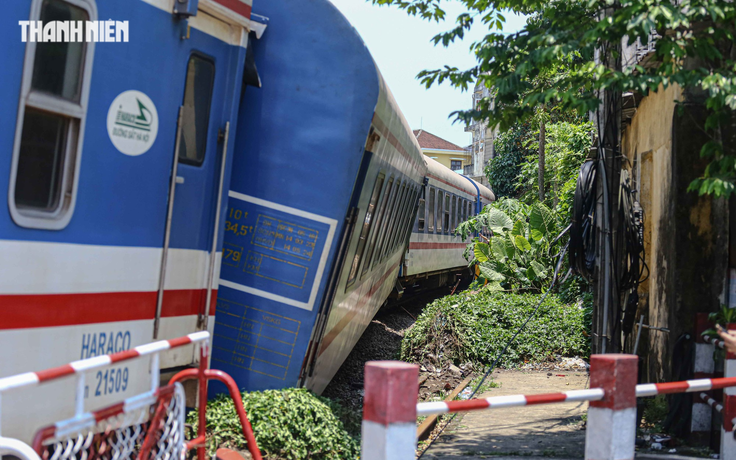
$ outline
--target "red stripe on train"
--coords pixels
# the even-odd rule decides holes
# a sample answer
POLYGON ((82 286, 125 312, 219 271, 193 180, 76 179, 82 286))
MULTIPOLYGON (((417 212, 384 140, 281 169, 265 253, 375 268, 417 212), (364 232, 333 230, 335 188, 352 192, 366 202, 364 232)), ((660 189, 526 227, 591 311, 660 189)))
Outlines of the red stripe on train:
MULTIPOLYGON (((149 292, 126 292, 28 295, 0 295, 0 330, 47 327, 143 320, 152 320, 155 316, 157 297, 157 291, 149 292)), ((174 317, 196 315, 205 304, 206 289, 165 291, 161 317, 174 317)), ((213 291, 210 314, 214 315, 217 291, 213 291)))
POLYGON ((360 299, 355 307, 345 314, 336 325, 325 334, 318 352, 318 356, 322 354, 342 331, 353 319, 358 312, 363 306, 375 293, 383 284, 387 278, 398 266, 398 262, 397 262, 385 272, 383 276, 377 281, 366 295, 360 297, 360 299))
POLYGON ((249 19, 251 18, 251 13, 252 9, 251 5, 249 5, 238 0, 214 0, 215 2, 220 4, 233 11, 249 19))
POLYGON ((409 244, 409 250, 436 249, 464 249, 468 243, 447 243, 425 242, 415 242, 409 244))

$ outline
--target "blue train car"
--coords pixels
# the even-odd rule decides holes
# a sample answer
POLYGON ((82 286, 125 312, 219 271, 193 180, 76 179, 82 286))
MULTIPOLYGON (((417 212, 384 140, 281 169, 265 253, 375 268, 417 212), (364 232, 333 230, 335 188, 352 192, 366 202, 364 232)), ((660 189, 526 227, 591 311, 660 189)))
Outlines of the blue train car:
POLYGON ((333 5, 326 0, 314 1, 287 0, 258 4, 258 12, 269 18, 269 30, 253 47, 258 72, 265 83, 261 89, 247 89, 241 103, 226 225, 212 364, 230 373, 246 389, 278 388, 303 384, 319 393, 327 385, 394 285, 422 188, 426 168, 419 146, 359 35, 333 5))
MULTIPOLYGON (((251 0, 199 0, 195 17, 173 7, 193 4, 160 0, 111 1, 89 0, 15 0, 4 3, 0 23, 3 62, 0 66, 0 188, 7 212, 0 212, 0 348, 6 351, 0 359, 0 377, 60 365, 75 360, 123 350, 157 339, 172 338, 214 325, 206 320, 214 305, 225 219, 227 194, 235 142, 233 136, 237 122, 250 33, 263 27, 251 21, 251 0), (80 37, 71 37, 72 28, 81 26, 80 37)), ((44 388, 18 392, 3 399, 3 435, 28 440, 36 427, 73 415, 74 381, 64 382, 44 388)), ((89 376, 85 405, 91 410, 140 392, 147 387, 148 373, 145 362, 89 376)), ((194 359, 191 348, 161 356, 164 368, 190 365, 194 359)))

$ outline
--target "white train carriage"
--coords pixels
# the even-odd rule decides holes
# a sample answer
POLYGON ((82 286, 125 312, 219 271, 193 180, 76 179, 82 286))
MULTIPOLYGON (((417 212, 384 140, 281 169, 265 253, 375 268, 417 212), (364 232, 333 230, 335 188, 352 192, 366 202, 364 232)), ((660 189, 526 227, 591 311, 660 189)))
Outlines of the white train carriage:
POLYGON ((465 176, 456 173, 432 159, 424 156, 428 171, 424 197, 420 200, 418 212, 405 256, 400 277, 404 284, 423 278, 433 280, 438 286, 451 281, 455 275, 467 267, 468 261, 462 256, 468 242, 455 233, 458 224, 481 211, 484 206, 494 201, 495 197, 490 189, 465 176))

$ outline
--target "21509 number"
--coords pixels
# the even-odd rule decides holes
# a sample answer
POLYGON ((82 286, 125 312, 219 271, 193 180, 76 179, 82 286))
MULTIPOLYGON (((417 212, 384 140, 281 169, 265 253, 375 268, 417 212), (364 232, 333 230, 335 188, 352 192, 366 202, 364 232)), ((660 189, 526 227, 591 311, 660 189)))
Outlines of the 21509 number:
POLYGON ((126 390, 128 385, 129 370, 127 368, 109 369, 104 371, 98 371, 96 375, 97 383, 95 394, 95 396, 98 396, 121 392, 126 390))

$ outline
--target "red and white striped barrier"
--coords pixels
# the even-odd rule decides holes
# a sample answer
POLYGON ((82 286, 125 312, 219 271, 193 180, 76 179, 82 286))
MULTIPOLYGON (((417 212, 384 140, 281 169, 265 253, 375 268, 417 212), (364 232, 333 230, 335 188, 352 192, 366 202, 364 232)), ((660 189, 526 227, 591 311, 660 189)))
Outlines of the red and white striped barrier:
POLYGON ((717 338, 712 337, 708 335, 704 335, 706 336, 702 336, 704 342, 708 344, 712 344, 714 346, 718 348, 723 349, 725 348, 725 343, 724 341, 717 338))
POLYGON ((440 414, 454 412, 513 407, 529 405, 545 404, 567 402, 596 401, 603 399, 605 394, 603 390, 599 389, 575 390, 566 392, 531 395, 517 395, 493 397, 475 400, 417 403, 417 415, 419 416, 440 414))
MULTIPOLYGON (((129 350, 107 355, 103 355, 87 359, 75 361, 58 367, 36 372, 29 372, 8 377, 0 378, 0 393, 13 389, 36 385, 40 383, 57 379, 74 374, 82 376, 87 372, 121 362, 149 355, 157 355, 162 351, 195 343, 208 341, 210 336, 209 332, 201 331, 174 339, 159 341, 135 347, 129 350)), ((156 370, 155 386, 158 387, 158 366, 156 370)))
MULTIPOLYGON (((721 435, 720 458, 725 459, 732 459, 736 458, 736 439, 730 434, 734 429, 733 421, 736 416, 736 387, 724 387, 723 398, 723 404, 724 408, 723 415, 723 424, 721 428, 721 435)), ((726 355, 724 366, 724 377, 736 379, 736 354, 729 352, 726 355)), ((736 330, 736 324, 727 324, 728 331, 736 330)))
MULTIPOLYGON (((715 368, 714 353, 716 344, 714 343, 714 339, 709 336, 703 336, 702 333, 711 328, 711 324, 706 313, 700 313, 696 314, 695 344, 693 370, 693 376, 698 379, 709 378, 715 377, 715 368)), ((690 431, 692 440, 702 445, 709 445, 712 427, 712 410, 709 406, 698 399, 694 397, 691 414, 691 424, 690 431)), ((719 340, 715 340, 722 349, 724 343, 719 340)))
POLYGON ((395 361, 366 362, 364 383, 365 381, 364 412, 362 426, 362 439, 361 458, 365 460, 399 460, 414 459, 416 446, 416 401, 418 393, 418 380, 419 366, 395 361))
MULTIPOLYGON (((736 392, 736 375, 719 378, 708 378, 656 384, 637 384, 638 357, 632 355, 609 354, 591 356, 590 379, 591 389, 546 394, 493 397, 475 400, 439 402, 411 404, 418 397, 418 366, 397 362, 373 362, 366 364, 365 397, 363 428, 362 458, 369 460, 413 460, 416 443, 415 418, 420 416, 463 411, 496 409, 538 404, 589 401, 586 436, 585 460, 629 460, 634 458, 636 423, 636 398, 676 393, 699 392, 705 407, 710 406, 723 413, 727 431, 732 431, 735 417, 728 415, 728 404, 721 405, 704 392, 722 389, 736 392)), ((730 451, 727 445, 734 437, 725 431, 722 437, 726 445, 722 446, 721 459, 736 459, 736 451, 730 451)), ((736 374, 736 365, 732 371, 736 374)))
POLYGON ((699 394, 700 399, 706 404, 718 412, 721 413, 723 412, 723 405, 719 403, 714 399, 704 392, 703 392, 699 394))

